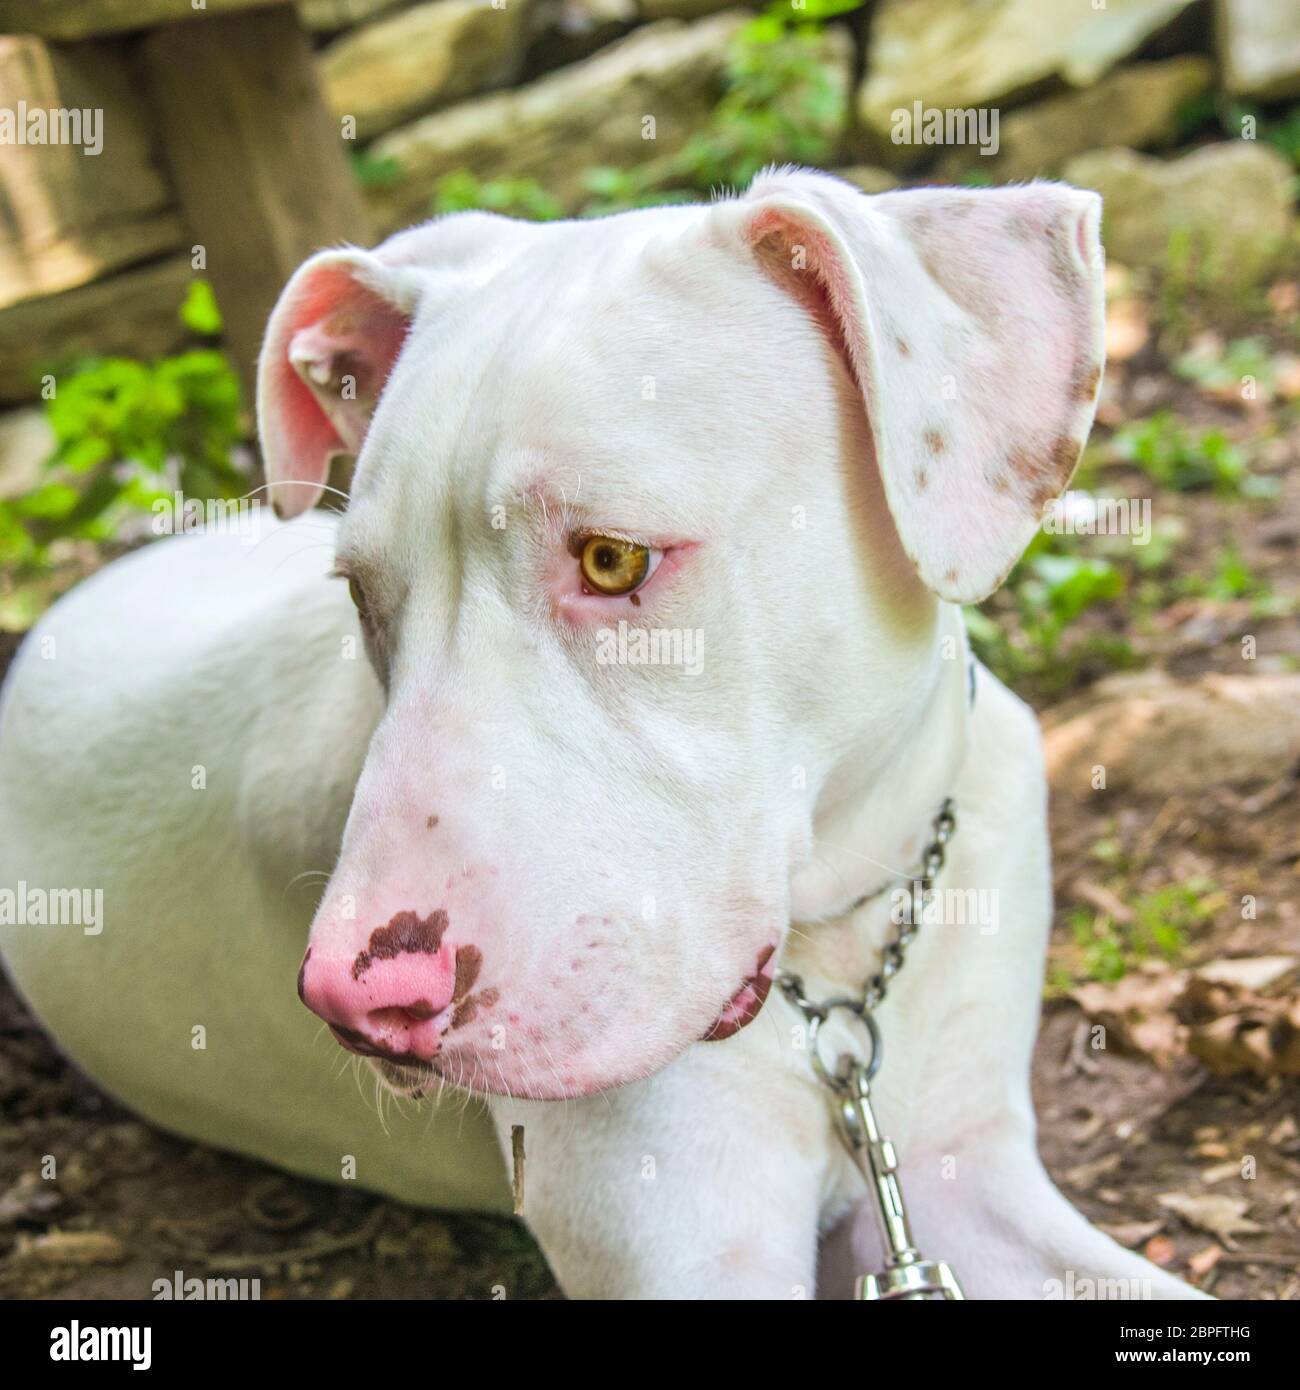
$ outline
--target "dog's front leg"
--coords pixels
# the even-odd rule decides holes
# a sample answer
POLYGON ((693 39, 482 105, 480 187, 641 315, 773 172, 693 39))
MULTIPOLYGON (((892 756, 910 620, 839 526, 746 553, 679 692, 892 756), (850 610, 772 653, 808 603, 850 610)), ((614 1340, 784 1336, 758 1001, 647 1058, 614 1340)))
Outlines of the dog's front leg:
POLYGON ((772 1070, 762 1040, 741 1035, 724 1042, 698 1045, 655 1078, 575 1101, 537 1102, 494 1100, 491 1109, 508 1161, 511 1125, 525 1125, 525 1216, 568 1297, 636 1299, 788 1299, 814 1296, 819 1204, 829 1139, 825 1105, 810 1086, 799 1084, 784 1067, 772 1070))

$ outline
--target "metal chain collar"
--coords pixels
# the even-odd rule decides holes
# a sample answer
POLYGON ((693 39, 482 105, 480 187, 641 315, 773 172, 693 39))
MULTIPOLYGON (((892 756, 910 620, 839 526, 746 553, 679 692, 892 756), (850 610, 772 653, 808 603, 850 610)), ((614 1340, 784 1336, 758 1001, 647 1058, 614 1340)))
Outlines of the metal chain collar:
MULTIPOLYGON (((907 950, 919 931, 921 912, 946 861, 946 848, 956 828, 955 807, 950 797, 944 801, 932 823, 932 837, 911 880, 911 893, 907 911, 896 924, 895 938, 883 947, 880 970, 868 979, 859 998, 841 994, 818 1002, 807 998, 801 977, 783 970, 774 977, 779 988, 806 1019, 813 1068, 820 1082, 833 1094, 840 1132, 851 1156, 872 1192, 889 1255, 881 1273, 860 1277, 855 1292, 859 1300, 915 1301, 936 1298, 959 1300, 965 1298, 955 1275, 945 1262, 925 1260, 913 1243, 897 1174, 898 1160, 892 1142, 881 1133, 871 1104, 869 1088, 882 1060, 881 1036, 873 1012, 885 998, 891 981, 905 963, 907 950), (870 1041, 870 1053, 865 1061, 848 1050, 840 1055, 832 1068, 827 1066, 820 1047, 820 1029, 836 1010, 845 1010, 863 1025, 870 1041)), ((849 915, 889 888, 889 883, 855 901, 848 910, 849 915)))
MULTIPOLYGON (((776 983, 789 1000, 808 1020, 810 1027, 819 1026, 833 1010, 841 1008, 850 1011, 865 1022, 886 996, 890 982, 904 964, 907 949, 919 931, 919 912, 946 862, 946 848, 956 829, 955 807, 951 798, 946 798, 931 824, 932 838, 924 850, 919 867, 910 875, 911 895, 908 912, 904 919, 896 923, 895 938, 883 947, 880 970, 867 980, 860 998, 837 996, 819 1003, 806 998, 802 978, 790 972, 777 972, 776 983)), ((845 915, 850 915, 887 890, 891 884, 887 883, 854 901, 845 915)), ((873 1056, 873 1072, 878 1064, 873 1056)))

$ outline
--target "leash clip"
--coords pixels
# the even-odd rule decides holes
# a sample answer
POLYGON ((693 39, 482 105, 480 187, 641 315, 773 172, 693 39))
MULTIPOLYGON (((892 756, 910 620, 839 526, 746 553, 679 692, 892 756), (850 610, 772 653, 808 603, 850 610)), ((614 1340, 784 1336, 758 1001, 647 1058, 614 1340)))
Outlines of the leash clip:
POLYGON ((954 1273, 946 1262, 925 1260, 913 1243, 898 1175, 898 1159, 892 1141, 881 1133, 870 1099, 870 1071, 860 1063, 852 1063, 840 1095, 838 1114, 841 1132, 854 1160, 874 1196, 880 1226, 890 1252, 884 1270, 859 1277, 854 1293, 858 1301, 917 1301, 940 1298, 952 1301, 964 1301, 964 1294, 954 1273))

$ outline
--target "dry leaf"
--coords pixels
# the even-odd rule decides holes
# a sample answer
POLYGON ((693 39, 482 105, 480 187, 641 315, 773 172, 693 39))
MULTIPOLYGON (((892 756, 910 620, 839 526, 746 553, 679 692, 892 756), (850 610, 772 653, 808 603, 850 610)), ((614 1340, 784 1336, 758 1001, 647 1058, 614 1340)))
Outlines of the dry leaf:
POLYGON ((1184 987, 1184 975, 1165 969, 1133 971, 1112 984, 1089 982, 1072 991, 1072 997, 1089 1016, 1102 1024, 1121 1047, 1149 1058, 1162 1068, 1169 1068, 1186 1053, 1185 1030, 1172 1010, 1184 987))
POLYGON ((1098 1159, 1078 1165, 1068 1170, 1062 1175, 1065 1183, 1079 1191, 1089 1191, 1099 1178, 1115 1171, 1123 1163, 1123 1155, 1119 1153, 1110 1153, 1098 1159))
POLYGON ((127 1258, 127 1250, 116 1237, 106 1232, 64 1232, 55 1231, 33 1237, 20 1237, 15 1253, 20 1262, 48 1265, 75 1265, 118 1264, 127 1258))
POLYGON ((1164 1224, 1164 1220, 1158 1219, 1152 1221, 1142 1222, 1097 1223, 1099 1229, 1123 1246, 1132 1249, 1136 1249, 1153 1236, 1160 1232, 1164 1224))
POLYGON ((1207 982, 1228 985, 1251 991, 1262 991, 1300 965, 1300 958, 1286 955, 1271 955, 1255 957, 1217 960, 1198 967, 1193 973, 1198 978, 1207 982))
POLYGON ((1246 1200, 1222 1195, 1190 1195, 1178 1193, 1166 1193, 1157 1196, 1157 1203, 1179 1216, 1190 1226, 1215 1237, 1230 1251, 1238 1248, 1233 1236, 1261 1233, 1265 1228, 1245 1217, 1250 1204, 1246 1200))
POLYGON ((1258 999, 1253 1005, 1192 1027, 1187 1039, 1189 1051, 1219 1076, 1248 1071, 1263 1076, 1300 1076, 1300 997, 1278 1000, 1258 999))
POLYGON ((1160 1267, 1167 1267, 1176 1257, 1176 1248, 1173 1241, 1169 1237, 1162 1235, 1157 1235, 1148 1241, 1142 1250, 1143 1255, 1152 1263, 1160 1267))
POLYGON ((1217 1244, 1213 1244, 1190 1256, 1188 1263, 1188 1267, 1195 1279, 1199 1281, 1211 1272, 1217 1265, 1224 1252, 1223 1248, 1217 1244))

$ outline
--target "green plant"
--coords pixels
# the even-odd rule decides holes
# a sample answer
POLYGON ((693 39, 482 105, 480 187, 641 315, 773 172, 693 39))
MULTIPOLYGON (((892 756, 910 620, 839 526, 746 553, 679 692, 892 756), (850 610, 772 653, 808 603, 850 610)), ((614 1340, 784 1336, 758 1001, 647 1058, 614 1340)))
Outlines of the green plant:
POLYGON ((783 162, 825 164, 834 154, 843 121, 847 93, 823 60, 821 22, 857 7, 859 0, 808 0, 798 12, 783 2, 771 6, 742 29, 728 69, 726 90, 705 129, 688 143, 675 163, 675 176, 701 191, 718 185, 747 183, 765 165, 783 162))
POLYGON ((1015 609, 1001 620, 991 612, 969 608, 965 610, 967 630, 977 655, 998 674, 1011 682, 1026 676, 1058 688, 1070 683, 1083 659, 1097 656, 1113 667, 1131 664, 1132 654, 1125 642, 1103 633, 1093 633, 1066 657, 1062 642, 1071 625, 1087 610, 1118 598, 1127 586, 1123 572, 1107 559, 1076 553, 1074 536, 1037 534, 1004 587, 1015 609))
POLYGON ((390 186, 399 180, 403 171, 401 162, 392 156, 380 157, 366 150, 352 152, 349 159, 354 179, 364 188, 380 189, 390 186))
POLYGON ((1187 954, 1189 934, 1211 918, 1223 900, 1210 880, 1199 877, 1136 896, 1129 905, 1129 913, 1124 921, 1109 913, 1085 908, 1071 909, 1066 918, 1074 943, 1079 950, 1085 978, 1103 982, 1115 982, 1144 960, 1161 959, 1173 965, 1187 954))
POLYGON ((1244 454, 1218 429, 1195 433, 1169 412, 1162 411, 1142 420, 1127 423, 1117 430, 1110 442, 1111 458, 1138 466, 1161 485, 1180 492, 1211 488, 1222 494, 1269 498, 1277 493, 1277 481, 1250 473, 1244 454))
POLYGON ((510 177, 481 182, 472 172, 461 170, 444 175, 436 184, 432 211, 438 214, 480 209, 534 221, 558 220, 564 216, 563 206, 532 177, 510 177))
POLYGON ((1274 376, 1274 367, 1267 340, 1260 337, 1244 337, 1231 341, 1218 352, 1207 346, 1195 346, 1177 357, 1172 364, 1177 375, 1202 387, 1221 393, 1241 393, 1245 380, 1252 379, 1263 392, 1270 393, 1274 376))
MULTIPOLYGON (((719 186, 746 184, 762 167, 785 162, 825 164, 833 160, 845 118, 848 96, 834 68, 824 61, 823 26, 826 20, 858 8, 863 0, 803 0, 797 9, 789 0, 779 0, 739 29, 727 68, 724 92, 703 126, 677 153, 626 169, 604 166, 586 169, 581 180, 585 196, 578 213, 583 217, 599 216, 631 208, 691 201, 719 186)), ((438 183, 432 209, 437 213, 483 208, 533 220, 548 220, 565 215, 561 204, 530 178, 481 181, 463 169, 447 175, 438 183)))
MULTIPOLYGON (((193 498, 233 496, 247 488, 247 476, 231 458, 244 436, 238 381, 225 355, 215 348, 198 348, 148 363, 122 358, 89 359, 57 381, 44 409, 56 446, 43 465, 41 482, 26 494, 0 503, 0 563, 19 569, 44 565, 51 542, 70 537, 109 540, 131 509, 148 509, 155 499, 177 488, 193 498)), ((196 281, 180 310, 181 319, 191 331, 204 336, 220 331, 221 321, 209 286, 196 281)))

